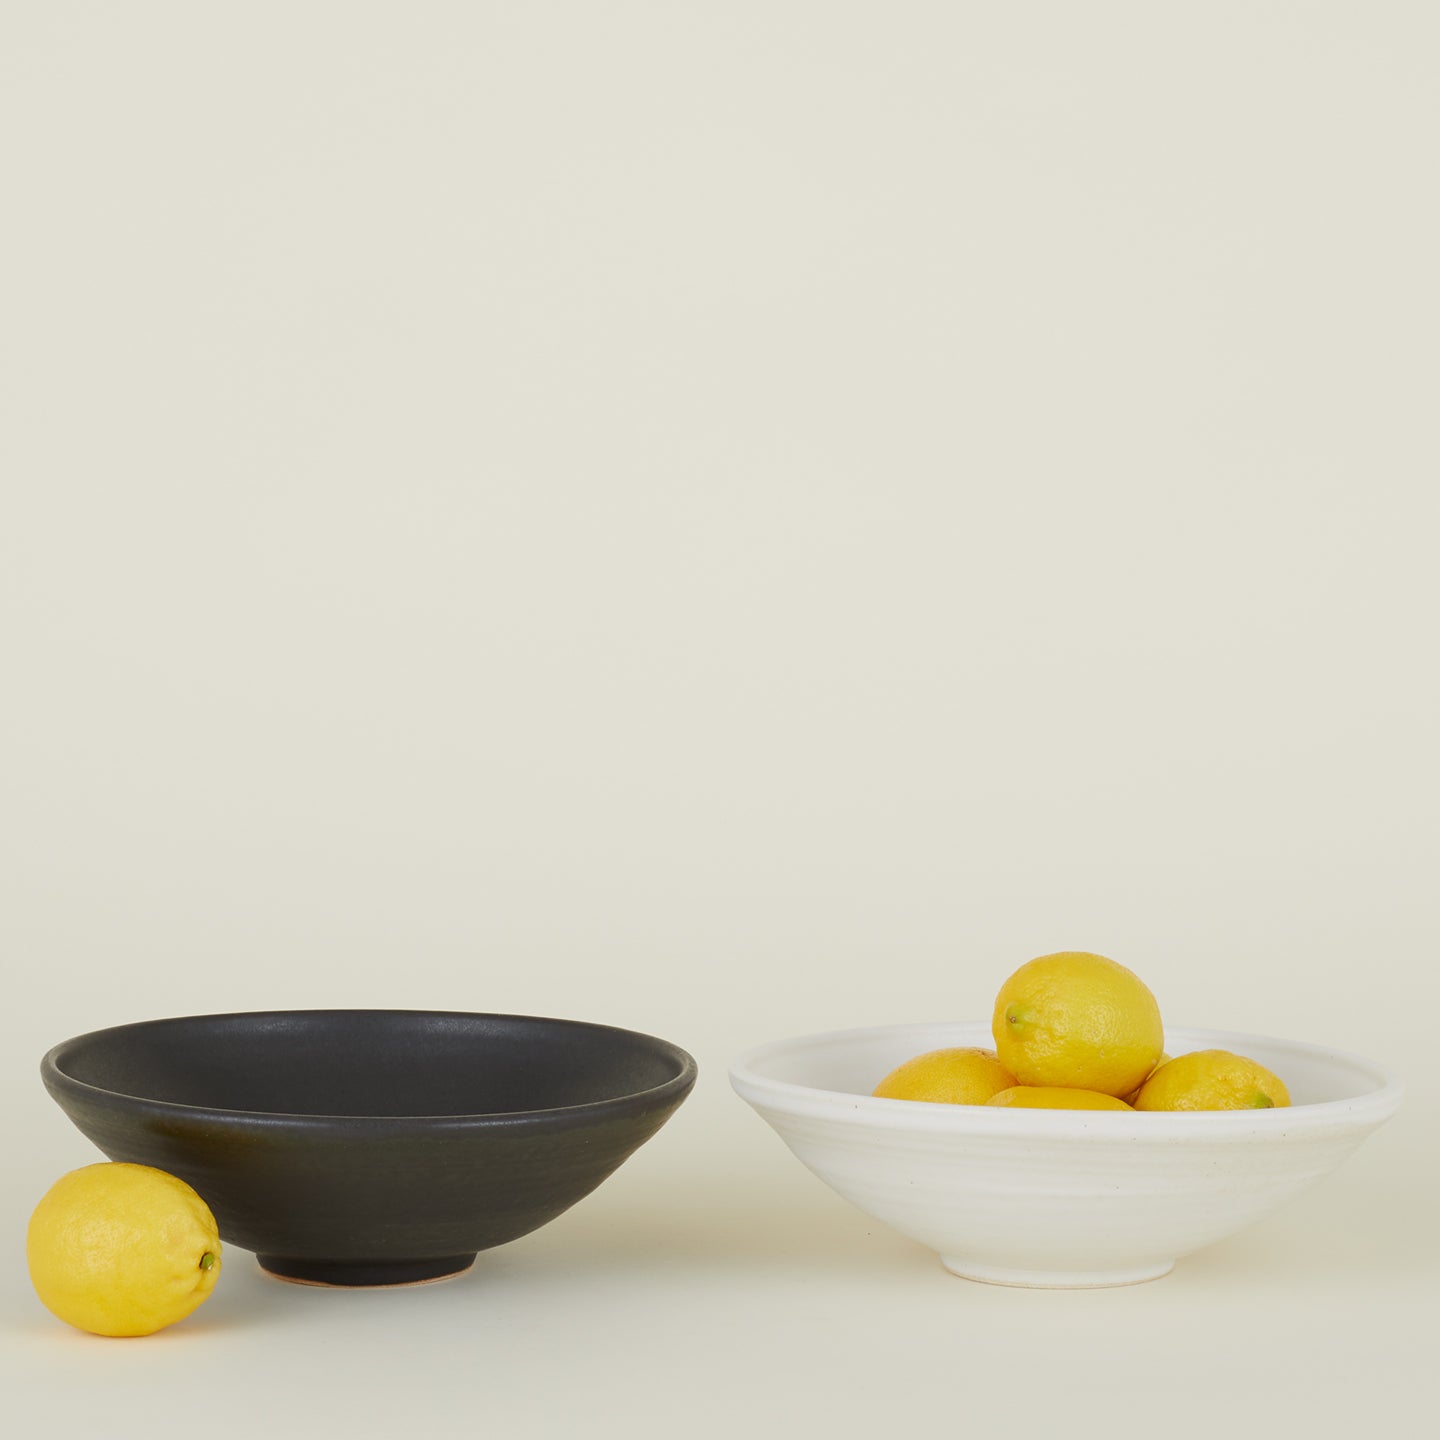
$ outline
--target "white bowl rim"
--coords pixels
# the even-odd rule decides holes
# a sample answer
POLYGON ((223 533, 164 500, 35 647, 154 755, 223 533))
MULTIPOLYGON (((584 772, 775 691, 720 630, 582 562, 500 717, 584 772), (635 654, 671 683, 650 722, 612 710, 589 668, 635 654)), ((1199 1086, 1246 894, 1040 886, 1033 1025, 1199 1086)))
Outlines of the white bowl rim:
POLYGON ((740 1055, 728 1070, 732 1087, 747 1103, 795 1116, 854 1122, 873 1128, 952 1135, 1013 1135, 1041 1139, 1101 1135, 1133 1142, 1171 1144, 1196 1137, 1273 1142, 1296 1130, 1372 1129, 1393 1115, 1405 1093, 1404 1081, 1392 1068, 1367 1058, 1327 1046, 1250 1033, 1166 1026, 1167 1051, 1221 1048, 1245 1054, 1245 1046, 1289 1049, 1315 1060, 1346 1066, 1370 1076, 1375 1088, 1352 1098, 1257 1110, 1167 1112, 1074 1111, 943 1104, 883 1098, 777 1080, 763 1073, 764 1063, 778 1055, 889 1036, 924 1035, 913 1054, 947 1044, 977 1045, 979 1031, 989 1036, 989 1024, 978 1021, 927 1021, 843 1029, 788 1037, 753 1047, 740 1055), (953 1039, 934 1038, 947 1030, 953 1039))

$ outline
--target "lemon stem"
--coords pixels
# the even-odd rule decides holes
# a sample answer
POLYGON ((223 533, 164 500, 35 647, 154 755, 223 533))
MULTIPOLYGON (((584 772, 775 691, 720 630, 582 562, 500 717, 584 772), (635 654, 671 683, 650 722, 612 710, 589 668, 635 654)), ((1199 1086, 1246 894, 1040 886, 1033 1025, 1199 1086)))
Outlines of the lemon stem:
POLYGON ((206 1251, 202 1256, 199 1262, 199 1268, 203 1271, 208 1271, 214 1267, 216 1257, 213 1252, 206 1251))

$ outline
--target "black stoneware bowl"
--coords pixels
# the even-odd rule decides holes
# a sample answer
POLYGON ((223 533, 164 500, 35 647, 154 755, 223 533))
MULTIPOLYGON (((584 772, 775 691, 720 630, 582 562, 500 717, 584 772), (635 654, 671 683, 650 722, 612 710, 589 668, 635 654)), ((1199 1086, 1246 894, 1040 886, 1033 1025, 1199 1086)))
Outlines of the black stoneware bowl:
POLYGON ((696 1066, 689 1054, 664 1040, 598 1024, 511 1015, 379 1010, 331 1010, 229 1014, 157 1020, 98 1031, 59 1044, 42 1059, 43 1083, 68 1116, 110 1159, 151 1165, 186 1179, 212 1208, 223 1240, 255 1252, 263 1268, 287 1279, 341 1285, 389 1285, 433 1279, 468 1268, 477 1252, 518 1238, 549 1222, 594 1189, 667 1120, 695 1084, 696 1066))

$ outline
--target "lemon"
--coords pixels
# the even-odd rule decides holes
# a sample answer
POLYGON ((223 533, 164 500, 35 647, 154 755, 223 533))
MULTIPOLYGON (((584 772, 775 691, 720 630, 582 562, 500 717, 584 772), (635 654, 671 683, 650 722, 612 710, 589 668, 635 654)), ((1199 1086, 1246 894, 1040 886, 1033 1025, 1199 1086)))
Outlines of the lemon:
MULTIPOLYGON (((1144 1082, 1142 1081, 1141 1085, 1122 1097, 1128 1105, 1133 1107, 1144 1082)), ((1170 1060, 1170 1055, 1163 1053, 1158 1058, 1156 1064, 1149 1073, 1153 1075, 1159 1068, 1170 1060)))
POLYGON ((876 1087, 872 1094, 883 1098, 971 1105, 983 1104, 994 1094, 1015 1084, 1016 1080, 998 1061, 994 1052, 972 1047, 935 1049, 910 1059, 890 1072, 876 1087))
POLYGON ((102 1162, 72 1171, 55 1183, 38 1204, 29 1223, 26 1249, 31 1280, 42 1303, 59 1318, 83 1330, 106 1336, 138 1336, 153 1333, 187 1316, 209 1296, 221 1270, 217 1225, 205 1202, 187 1183, 163 1171, 138 1164, 102 1162))
POLYGON ((1288 1089, 1278 1076, 1254 1060, 1222 1050, 1210 1049, 1178 1056, 1157 1069, 1141 1088, 1135 1103, 1136 1110, 1161 1111, 1217 1110, 1283 1107, 1290 1105, 1288 1089))
POLYGON ((1152 993, 1132 971, 1104 957, 1086 952, 1062 952, 1033 959, 1020 967, 1001 987, 995 1003, 992 1025, 999 1060, 1025 1086, 1052 1086, 1093 1090, 1118 1098, 1138 1088, 1154 1068, 1163 1047, 1163 1029, 1158 1005, 1152 993))
POLYGON ((1018 1086, 998 1092, 986 1104, 999 1107, 1077 1110, 1112 1110, 1129 1111, 1132 1107, 1118 1098, 1097 1091, 1077 1088, 1042 1086, 1018 1086))

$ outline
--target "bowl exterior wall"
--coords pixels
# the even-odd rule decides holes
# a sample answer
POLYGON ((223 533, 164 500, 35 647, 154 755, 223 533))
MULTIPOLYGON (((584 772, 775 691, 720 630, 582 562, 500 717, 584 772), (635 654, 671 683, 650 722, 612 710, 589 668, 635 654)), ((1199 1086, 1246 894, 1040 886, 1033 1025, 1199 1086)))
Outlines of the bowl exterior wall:
POLYGON ((364 1261, 413 1260, 475 1252, 515 1240, 552 1220, 593 1190, 662 1126, 684 1097, 609 1118, 527 1125, 522 1118, 491 1126, 481 1121, 399 1122, 388 1127, 334 1120, 323 1126, 291 1124, 285 1117, 235 1116, 221 1123, 180 1113, 156 1114, 68 1093, 54 1093, 71 1120, 110 1159, 152 1165, 185 1179, 211 1206, 223 1241, 260 1253, 297 1259, 364 1261))
POLYGON ((985 1273, 1084 1274, 1092 1276, 1165 1269, 1176 1259, 1232 1234, 1284 1205, 1340 1164, 1364 1139, 1357 1133, 1311 1139, 1285 1148, 1282 1165, 1274 1153, 1204 1142, 1139 1147, 1091 1135, 1027 1149, 1009 1137, 950 1137, 799 1118, 755 1106, 810 1171, 858 1209, 941 1254, 950 1268, 985 1273))

